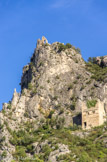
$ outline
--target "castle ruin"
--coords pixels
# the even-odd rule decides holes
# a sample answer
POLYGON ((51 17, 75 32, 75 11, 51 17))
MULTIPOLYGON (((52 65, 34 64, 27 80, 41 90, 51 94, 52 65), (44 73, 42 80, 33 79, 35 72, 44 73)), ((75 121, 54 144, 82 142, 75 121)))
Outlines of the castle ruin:
POLYGON ((104 103, 99 100, 98 100, 95 106, 96 107, 88 108, 87 107, 85 103, 82 107, 82 129, 91 129, 93 127, 99 126, 103 124, 106 120, 106 118, 107 108, 106 108, 104 103))
POLYGON ((37 42, 37 48, 43 45, 44 44, 48 43, 48 40, 43 36, 42 35, 42 40, 38 39, 37 42))

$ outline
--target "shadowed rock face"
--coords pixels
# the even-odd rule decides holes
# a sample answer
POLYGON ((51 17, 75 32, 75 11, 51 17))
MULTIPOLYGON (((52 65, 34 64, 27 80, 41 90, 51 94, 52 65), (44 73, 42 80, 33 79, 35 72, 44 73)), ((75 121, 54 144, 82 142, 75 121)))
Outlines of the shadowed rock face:
POLYGON ((100 57, 96 57, 97 64, 102 67, 107 67, 107 54, 106 56, 100 57))
MULTIPOLYGON (((3 136, 5 136, 7 145, 6 146, 4 141, 0 151, 1 155, 5 149, 7 151, 7 155, 8 156, 4 157, 5 161, 10 162, 13 158, 12 152, 16 151, 15 150, 15 146, 10 143, 9 140, 12 135, 11 130, 9 133, 9 127, 12 131, 16 130, 17 131, 20 127, 24 128, 23 125, 25 123, 32 122, 37 123, 33 125, 35 130, 39 128, 43 124, 43 120, 49 120, 53 117, 57 123, 52 127, 55 129, 62 126, 67 127, 73 125, 73 122, 80 125, 82 124, 81 118, 82 106, 85 105, 86 107, 87 100, 91 100, 94 98, 100 102, 105 105, 105 110, 107 110, 107 83, 101 83, 91 78, 92 74, 86 70, 86 64, 83 59, 81 55, 74 47, 66 48, 59 50, 60 44, 62 48, 63 46, 58 42, 53 43, 49 45, 47 39, 43 36, 42 40, 38 40, 36 49, 35 49, 32 57, 30 63, 23 68, 23 72, 21 80, 21 94, 14 92, 12 102, 3 104, 3 109, 0 113, 0 124, 5 126, 1 131, 0 138, 1 140, 3 136)), ((62 155, 70 152, 67 146, 59 144, 59 149, 55 152, 54 150, 49 156, 49 160, 53 159, 53 162, 57 161, 57 157, 59 154, 62 155)), ((103 59, 104 66, 107 66, 107 55, 103 59)), ((36 143, 35 144, 35 149, 37 150, 42 146, 36 143)), ((101 65, 101 58, 97 57, 99 65, 101 65)), ((38 151, 35 153, 39 153, 38 151)))

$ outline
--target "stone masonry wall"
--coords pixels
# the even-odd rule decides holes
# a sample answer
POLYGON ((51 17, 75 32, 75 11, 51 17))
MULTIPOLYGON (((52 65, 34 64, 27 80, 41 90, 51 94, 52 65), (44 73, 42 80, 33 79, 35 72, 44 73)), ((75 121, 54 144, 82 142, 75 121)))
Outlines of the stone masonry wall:
POLYGON ((90 129, 90 128, 95 126, 99 126, 99 113, 98 109, 94 109, 92 108, 91 110, 87 110, 83 111, 82 116, 82 128, 85 129, 90 129))
POLYGON ((106 114, 104 108, 104 103, 99 100, 98 99, 96 106, 88 109, 85 104, 82 109, 82 128, 85 129, 90 129, 92 127, 98 126, 102 125, 105 121, 105 118, 106 114))

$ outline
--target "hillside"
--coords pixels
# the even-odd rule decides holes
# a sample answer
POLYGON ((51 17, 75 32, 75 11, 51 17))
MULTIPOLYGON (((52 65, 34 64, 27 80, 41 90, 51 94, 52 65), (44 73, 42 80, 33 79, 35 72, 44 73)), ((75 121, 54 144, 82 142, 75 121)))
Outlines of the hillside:
POLYGON ((57 42, 50 44, 44 36, 42 40, 38 39, 36 48, 30 60, 30 63, 24 67, 20 85, 21 85, 21 93, 17 93, 15 88, 12 100, 8 103, 4 103, 2 111, 0 113, 0 161, 7 162, 18 162, 16 161, 29 162, 31 161, 40 162, 106 162, 107 158, 107 120, 106 122, 107 114, 107 69, 106 56, 104 57, 90 58, 88 63, 84 61, 80 52, 80 49, 75 47, 68 43, 65 45, 62 43, 57 42))

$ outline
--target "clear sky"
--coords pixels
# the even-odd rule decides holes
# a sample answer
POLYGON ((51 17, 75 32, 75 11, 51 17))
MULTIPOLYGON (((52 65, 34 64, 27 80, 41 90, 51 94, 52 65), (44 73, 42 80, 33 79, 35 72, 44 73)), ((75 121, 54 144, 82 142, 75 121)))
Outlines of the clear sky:
POLYGON ((49 43, 57 41, 65 43, 69 42, 73 45, 81 49, 82 55, 85 60, 90 56, 101 56, 107 54, 107 0, 0 0, 0 110, 2 107, 2 103, 11 100, 14 88, 16 88, 19 93, 20 89, 19 83, 21 79, 22 71, 23 66, 28 63, 36 45, 36 40, 44 35, 48 39, 49 43))

